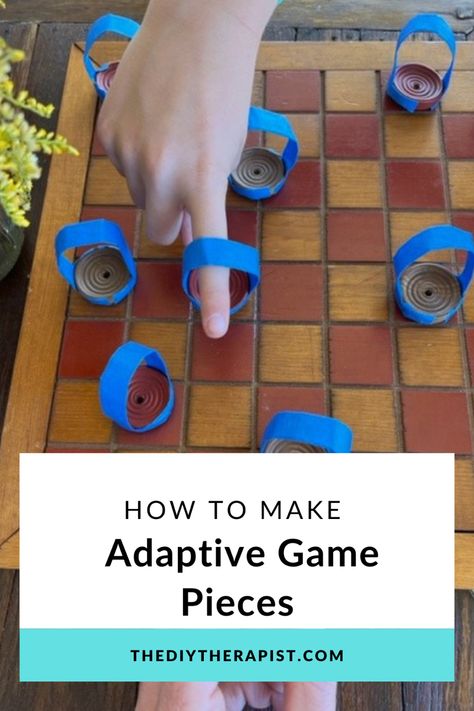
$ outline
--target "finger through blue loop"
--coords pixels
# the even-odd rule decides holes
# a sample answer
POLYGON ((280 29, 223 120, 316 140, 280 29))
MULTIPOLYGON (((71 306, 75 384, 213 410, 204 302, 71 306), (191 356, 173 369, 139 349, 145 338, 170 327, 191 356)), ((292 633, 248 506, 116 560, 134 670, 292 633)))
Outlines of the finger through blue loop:
POLYGON ((327 453, 350 453, 352 448, 352 431, 346 424, 336 419, 317 414, 295 411, 283 411, 274 416, 265 429, 260 446, 261 453, 310 453, 314 452, 327 453))
POLYGON ((229 177, 229 184, 236 193, 253 200, 265 199, 277 194, 285 184, 289 174, 297 162, 299 151, 298 141, 290 122, 283 114, 276 113, 257 107, 251 107, 249 112, 248 125, 248 131, 259 131, 276 134, 287 139, 285 147, 281 153, 269 148, 260 147, 244 149, 238 168, 229 177))
POLYGON ((158 351, 136 342, 129 341, 117 349, 108 362, 101 376, 99 386, 99 398, 103 413, 121 427, 129 431, 142 433, 155 429, 166 422, 173 411, 175 399, 173 384, 163 357, 158 351))
POLYGON ((397 43, 393 67, 387 85, 387 94, 397 103, 409 112, 433 110, 437 107, 449 87, 456 58, 456 40, 453 32, 449 25, 441 16, 434 14, 421 14, 411 19, 401 31, 397 43), (409 36, 417 32, 428 32, 436 35, 445 42, 451 52, 451 62, 443 77, 434 69, 425 64, 413 63, 399 64, 399 55, 400 49, 409 36))
POLYGON ((133 38, 140 28, 139 24, 130 18, 125 17, 113 14, 107 14, 97 19, 91 26, 87 35, 84 54, 84 62, 86 70, 100 98, 105 98, 119 62, 114 62, 106 63, 100 66, 96 66, 91 57, 91 51, 95 43, 103 36, 108 33, 113 33, 118 34, 129 39, 133 38))
POLYGON ((183 260, 182 285, 184 291, 196 309, 201 309, 198 279, 198 270, 203 267, 225 267, 231 269, 229 283, 231 302, 230 314, 234 314, 245 306, 260 280, 260 262, 258 250, 245 244, 221 238, 199 237, 189 244, 184 253, 183 260))
POLYGON ((440 225, 426 229, 413 237, 400 247, 394 257, 395 283, 395 298, 404 317, 424 325, 432 325, 446 323, 453 317, 462 305, 473 278, 474 270, 474 240, 471 233, 449 225, 440 225), (467 256, 462 272, 457 273, 446 265, 435 263, 417 261, 422 257, 431 252, 444 249, 465 251, 467 256))
POLYGON ((106 219, 99 219, 66 225, 58 232, 55 242, 56 261, 59 271, 72 288, 79 292, 83 297, 92 303, 107 306, 117 304, 125 298, 135 286, 137 278, 136 266, 130 249, 119 225, 106 219), (70 260, 65 254, 70 250, 88 248, 75 258, 70 260))

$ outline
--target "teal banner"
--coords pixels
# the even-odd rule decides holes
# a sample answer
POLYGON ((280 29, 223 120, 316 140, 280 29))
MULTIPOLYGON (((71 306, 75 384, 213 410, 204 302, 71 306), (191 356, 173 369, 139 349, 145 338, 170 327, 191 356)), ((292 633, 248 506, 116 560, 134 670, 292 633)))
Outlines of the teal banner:
POLYGON ((20 629, 20 681, 38 682, 121 681, 321 681, 387 682, 392 681, 454 682, 455 656, 454 629, 375 629, 255 630, 117 629, 20 629))

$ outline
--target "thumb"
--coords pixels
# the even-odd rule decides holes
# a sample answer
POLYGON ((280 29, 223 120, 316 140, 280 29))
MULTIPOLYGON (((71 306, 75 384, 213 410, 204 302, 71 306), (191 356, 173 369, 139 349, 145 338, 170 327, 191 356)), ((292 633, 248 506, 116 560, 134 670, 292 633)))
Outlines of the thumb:
POLYGON ((337 687, 336 683, 324 682, 326 683, 288 683, 285 686, 284 701, 284 711, 336 711, 337 687))
MULTIPOLYGON (((229 293, 229 268, 208 266, 198 270, 198 285, 203 327, 206 334, 212 338, 220 338, 227 332, 229 324, 230 298, 229 293)), ((227 238, 227 221, 225 204, 227 181, 206 190, 196 191, 190 202, 189 209, 192 225, 193 238, 210 237, 227 238)))

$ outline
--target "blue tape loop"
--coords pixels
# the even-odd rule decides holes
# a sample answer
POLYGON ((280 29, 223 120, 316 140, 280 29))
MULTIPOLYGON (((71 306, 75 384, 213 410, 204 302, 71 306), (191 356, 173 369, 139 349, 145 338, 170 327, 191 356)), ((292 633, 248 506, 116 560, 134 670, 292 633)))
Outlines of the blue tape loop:
POLYGON ((396 280, 395 291, 395 298, 403 314, 408 318, 421 324, 428 325, 439 322, 434 315, 417 309, 410 303, 406 299, 403 292, 402 279, 404 271, 422 257, 431 252, 444 249, 461 250, 468 252, 467 257, 462 273, 452 275, 459 283, 461 295, 459 302, 444 316, 442 322, 446 323, 453 317, 462 305, 473 278, 474 270, 474 240, 471 233, 450 225, 441 225, 426 229, 413 237, 400 247, 394 257, 394 267, 396 280))
POLYGON ((224 267, 245 273, 248 278, 248 291, 244 298, 237 304, 231 307, 231 314, 236 313, 247 303, 252 293, 258 285, 260 280, 260 263, 258 250, 242 243, 221 238, 199 237, 191 242, 185 250, 183 258, 182 286, 185 293, 195 308, 200 310, 200 301, 192 292, 190 282, 193 271, 208 266, 215 266, 224 267))
POLYGON ((169 419, 174 407, 175 398, 173 385, 165 361, 158 351, 136 342, 129 341, 116 350, 108 362, 100 378, 99 387, 99 395, 101 407, 104 414, 124 429, 134 432, 146 432, 154 429, 163 424, 169 419), (141 364, 157 370, 164 374, 168 381, 169 391, 169 398, 165 406, 154 420, 142 428, 135 428, 129 421, 127 406, 130 385, 135 374, 141 364))
POLYGON ((284 169, 283 178, 271 187, 252 187, 242 186, 233 175, 229 176, 229 184, 236 193, 253 200, 265 199, 277 194, 285 184, 289 174, 297 162, 299 151, 298 141, 291 124, 286 116, 258 107, 251 106, 249 111, 248 126, 248 131, 261 131, 282 136, 287 139, 285 147, 281 154, 268 148, 266 150, 278 156, 282 161, 284 169))
POLYGON ((121 35, 127 38, 132 39, 140 28, 140 25, 132 19, 112 14, 108 14, 99 18, 91 25, 86 39, 84 57, 84 62, 86 70, 100 98, 105 98, 107 92, 97 83, 97 76, 101 73, 106 71, 111 65, 111 63, 106 63, 97 68, 90 56, 90 53, 94 44, 103 36, 108 33, 113 33, 121 35))
POLYGON ((420 14, 411 19, 400 32, 396 48, 393 68, 387 86, 387 92, 390 97, 409 112, 415 112, 418 108, 421 102, 406 95, 397 88, 395 79, 399 66, 398 60, 400 48, 410 35, 419 32, 428 32, 436 35, 445 42, 449 49, 451 54, 451 62, 442 80, 442 93, 439 99, 431 108, 432 110, 436 108, 449 87, 456 58, 456 41, 455 36, 450 26, 441 16, 434 14, 420 14))
POLYGON ((55 242, 56 261, 60 273, 74 290, 78 290, 75 278, 75 271, 78 260, 72 261, 66 257, 67 250, 90 246, 94 249, 108 247, 118 249, 131 277, 127 284, 110 298, 86 296, 87 300, 97 304, 106 306, 116 304, 123 300, 135 286, 137 278, 136 266, 130 249, 119 225, 106 219, 99 219, 66 225, 58 232, 55 242))
POLYGON ((292 411, 284 411, 275 415, 265 429, 260 448, 261 453, 266 452, 271 442, 275 440, 294 442, 310 445, 323 449, 330 453, 350 453, 352 448, 352 431, 346 424, 336 419, 311 413, 292 411))

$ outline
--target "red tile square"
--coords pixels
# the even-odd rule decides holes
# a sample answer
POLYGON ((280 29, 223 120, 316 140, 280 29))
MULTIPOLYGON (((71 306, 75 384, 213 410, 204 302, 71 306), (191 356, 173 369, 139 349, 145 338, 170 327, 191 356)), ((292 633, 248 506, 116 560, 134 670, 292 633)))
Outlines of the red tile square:
POLYGON ((272 110, 285 112, 298 111, 318 112, 320 108, 321 87, 320 72, 311 70, 292 70, 288 71, 267 71, 266 76, 266 107, 272 110))
POLYGON ((290 174, 285 185, 278 195, 265 201, 264 207, 319 207, 321 203, 321 183, 320 162, 315 160, 301 160, 295 167, 290 174))
POLYGON ((282 411, 297 411, 310 412, 318 414, 326 414, 324 392, 322 388, 310 387, 266 386, 262 386, 258 388, 258 420, 257 424, 258 434, 258 443, 262 438, 264 430, 274 415, 282 411))
POLYGON ((474 122, 472 114, 452 114, 443 116, 443 125, 445 140, 446 151, 448 158, 474 158, 474 122))
POLYGON ((136 208, 132 207, 126 207, 116 206, 112 207, 104 206, 86 206, 82 208, 81 217, 81 221, 101 219, 106 219, 117 223, 123 231, 129 247, 133 252, 136 229, 138 212, 136 208))
POLYGON ((328 114, 326 118, 326 134, 325 138, 326 154, 327 158, 378 158, 380 154, 380 129, 378 116, 374 114, 328 114))
POLYGON ((329 261, 373 261, 382 262, 386 260, 385 228, 384 217, 382 211, 329 211, 327 218, 328 255, 329 261))
POLYGON ((247 244, 253 247, 257 246, 257 211, 228 209, 227 213, 228 229, 229 239, 247 244))
POLYGON ((101 374, 114 351, 122 344, 125 324, 121 321, 66 321, 59 367, 59 377, 66 378, 98 378, 101 374))
POLYGON ((192 380, 248 382, 253 380, 255 329, 253 325, 232 322, 226 335, 219 339, 211 339, 206 336, 200 324, 195 324, 193 336, 192 363, 191 376, 192 380))
POLYGON ((466 329, 466 336, 468 355, 468 359, 470 367, 471 375, 471 380, 474 381, 474 329, 466 329))
POLYGON ((153 430, 143 433, 130 432, 118 427, 116 429, 116 440, 119 445, 148 446, 156 445, 165 446, 178 446, 181 441, 181 436, 183 424, 184 402, 184 384, 174 382, 175 394, 175 405, 170 419, 163 425, 153 430))
POLYGON ((318 321, 322 319, 323 292, 323 275, 321 266, 316 264, 267 264, 262 266, 262 280, 260 290, 260 315, 263 320, 304 321, 318 321))
POLYGON ((133 297, 133 316, 143 318, 187 318, 189 311, 189 302, 181 287, 181 265, 175 264, 139 263, 138 262, 138 280, 133 297))
POLYGON ((330 329, 330 346, 331 382, 338 384, 390 385, 393 381, 391 338, 389 328, 384 326, 335 326, 330 329))
POLYGON ((441 164, 436 161, 392 161, 387 164, 388 196, 389 208, 416 208, 442 209, 446 207, 441 164))
POLYGON ((411 452, 453 452, 457 454, 467 454, 471 452, 471 442, 469 420, 466 397, 462 392, 438 392, 418 390, 410 390, 402 392, 402 401, 406 451, 411 452))

